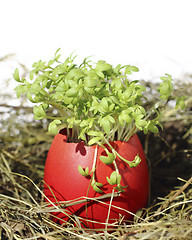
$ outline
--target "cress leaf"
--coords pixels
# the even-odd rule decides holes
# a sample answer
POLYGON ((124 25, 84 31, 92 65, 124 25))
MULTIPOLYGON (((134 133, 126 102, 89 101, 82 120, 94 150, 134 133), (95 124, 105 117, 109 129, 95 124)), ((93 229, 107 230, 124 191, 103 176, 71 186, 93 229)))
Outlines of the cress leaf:
POLYGON ((109 134, 111 127, 110 120, 109 122, 108 116, 104 117, 100 117, 98 123, 99 121, 100 125, 103 129, 106 134, 109 134))
POLYGON ((136 158, 131 162, 130 161, 129 165, 131 168, 136 167, 138 166, 141 161, 141 159, 138 155, 134 157, 136 158))
POLYGON ((100 160, 104 163, 108 165, 111 164, 112 164, 116 157, 113 153, 109 152, 107 148, 105 148, 105 152, 107 153, 107 156, 100 156, 100 160))
POLYGON ((20 79, 19 74, 19 72, 18 68, 16 68, 13 74, 13 78, 18 82, 22 82, 20 79))
POLYGON ((158 122, 150 121, 148 126, 148 130, 154 133, 155 134, 156 134, 160 131, 159 130, 156 125, 157 123, 158 125, 158 122))
POLYGON ((176 101, 176 106, 175 107, 176 109, 181 108, 179 109, 184 110, 186 105, 185 102, 186 97, 184 96, 180 97, 178 97, 176 101))
POLYGON ((32 94, 30 90, 29 90, 26 95, 27 95, 27 97, 32 103, 36 103, 39 102, 35 100, 32 96, 32 94))
POLYGON ((101 187, 103 187, 103 184, 98 182, 95 182, 96 186, 101 187))
POLYGON ((128 65, 125 70, 125 74, 132 74, 132 72, 138 72, 139 70, 136 66, 132 66, 128 65))
POLYGON ((81 175, 85 177, 86 177, 90 175, 89 172, 88 166, 85 170, 80 166, 82 165, 78 165, 78 170, 81 175))
POLYGON ((68 89, 66 93, 67 97, 73 97, 77 95, 78 89, 77 87, 72 87, 74 88, 70 88, 69 91, 68 89))
POLYGON ((114 157, 110 157, 110 155, 106 156, 100 156, 100 160, 107 165, 108 165, 112 164, 115 159, 113 154, 111 153, 113 156, 114 157))
POLYGON ((104 185, 101 183, 99 183, 94 180, 91 182, 91 186, 93 187, 94 191, 98 192, 99 193, 103 193, 103 191, 98 187, 102 187, 104 185))
POLYGON ((118 190, 120 192, 124 192, 125 190, 123 189, 128 187, 127 186, 123 186, 120 184, 118 184, 114 189, 118 190))
POLYGON ((122 180, 117 176, 119 176, 116 171, 113 171, 110 176, 110 178, 106 177, 107 180, 110 185, 114 185, 119 183, 119 180, 122 180))
POLYGON ((88 143, 88 145, 98 144, 100 141, 101 143, 102 137, 94 137, 90 139, 88 143))
POLYGON ((27 89, 25 85, 19 85, 15 88, 13 89, 17 92, 16 93, 18 99, 22 94, 26 92, 26 88, 27 89))
POLYGON ((42 119, 46 117, 46 114, 44 109, 42 105, 38 105, 40 106, 34 106, 33 111, 34 114, 37 119, 42 119))
POLYGON ((104 61, 98 61, 97 65, 96 65, 95 69, 97 73, 100 72, 107 71, 111 70, 112 66, 104 61))
POLYGON ((61 121, 59 120, 55 120, 53 121, 49 124, 48 131, 52 134, 56 135, 58 132, 58 126, 57 125, 61 124, 61 121))

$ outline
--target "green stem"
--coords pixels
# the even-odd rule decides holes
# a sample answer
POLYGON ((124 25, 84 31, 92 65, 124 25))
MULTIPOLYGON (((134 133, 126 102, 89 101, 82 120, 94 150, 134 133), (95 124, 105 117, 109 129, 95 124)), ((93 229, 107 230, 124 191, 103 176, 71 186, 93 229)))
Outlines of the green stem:
POLYGON ((118 135, 118 139, 123 141, 124 137, 123 139, 123 132, 125 132, 125 128, 126 124, 125 121, 123 127, 119 128, 118 135))
POLYGON ((61 113, 61 115, 67 116, 65 115, 69 116, 69 112, 72 116, 73 114, 70 110, 66 108, 66 109, 65 111, 65 106, 61 105, 63 104, 56 103, 52 101, 46 101, 46 103, 47 103, 59 110, 61 113))
POLYGON ((119 124, 117 124, 111 131, 108 136, 108 139, 111 139, 111 141, 114 141, 114 137, 115 133, 118 129, 119 128, 119 124))
POLYGON ((43 118, 54 120, 63 120, 63 118, 59 117, 58 117, 47 116, 43 118))
POLYGON ((135 125, 134 125, 129 133, 125 138, 125 141, 128 142, 131 137, 132 136, 136 133, 136 129, 137 130, 135 125))
MULTIPOLYGON (((162 116, 164 116, 163 122, 164 120, 165 119, 168 117, 170 117, 170 116, 178 111, 178 109, 174 108, 166 112, 165 110, 163 111, 162 112, 162 116)), ((185 106, 187 106, 191 101, 192 103, 192 97, 189 97, 189 98, 185 100, 185 106)))
POLYGON ((117 176, 121 174, 119 174, 119 169, 118 169, 115 159, 113 163, 113 164, 115 168, 117 175, 117 176))

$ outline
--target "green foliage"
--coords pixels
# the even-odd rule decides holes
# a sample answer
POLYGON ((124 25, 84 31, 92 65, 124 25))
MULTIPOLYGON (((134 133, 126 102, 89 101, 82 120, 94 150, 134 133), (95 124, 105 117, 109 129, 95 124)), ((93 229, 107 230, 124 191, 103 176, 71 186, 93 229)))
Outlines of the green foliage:
POLYGON ((47 62, 40 61, 33 64, 33 69, 30 73, 30 80, 20 80, 18 68, 13 75, 14 79, 21 84, 15 88, 18 98, 24 93, 30 101, 36 104, 34 107, 34 113, 35 119, 41 119, 45 118, 52 119, 53 123, 49 126, 49 131, 56 133, 56 125, 54 120, 60 120, 63 124, 69 128, 75 126, 80 136, 84 141, 86 133, 89 137, 88 142, 89 146, 98 143, 103 143, 113 131, 116 125, 126 128, 135 124, 140 131, 148 124, 144 119, 145 113, 140 105, 143 97, 144 87, 138 84, 138 81, 129 81, 127 75, 138 71, 137 67, 128 65, 124 66, 118 65, 115 68, 104 61, 99 61, 93 66, 91 62, 86 59, 78 67, 74 62, 72 55, 63 62, 59 62, 60 55, 57 49, 54 58, 47 62), (49 116, 46 112, 51 107, 58 109, 58 117, 49 116), (45 108, 42 104, 47 104, 45 108))
POLYGON ((112 185, 119 184, 121 180, 121 176, 115 171, 113 171, 110 176, 110 178, 107 177, 107 180, 110 185, 112 185))
POLYGON ((160 79, 164 81, 160 84, 160 86, 158 90, 161 95, 160 96, 161 99, 166 100, 169 98, 172 92, 173 88, 172 79, 171 75, 167 74, 164 74, 167 76, 161 77, 162 78, 160 79))
POLYGON ((176 108, 180 108, 182 110, 186 109, 185 108, 185 100, 188 98, 184 96, 180 96, 182 97, 178 97, 176 103, 176 108))
MULTIPOLYGON (((127 140, 135 133, 140 130, 146 133, 150 131, 156 134, 159 130, 157 126, 159 125, 157 109, 152 109, 155 114, 153 119, 152 114, 148 114, 143 106, 145 87, 139 84, 138 80, 130 81, 127 77, 134 72, 140 71, 136 66, 127 65, 123 66, 119 64, 115 67, 103 60, 93 64, 87 57, 79 66, 73 62, 75 58, 72 54, 63 62, 59 61, 61 55, 58 48, 53 58, 47 62, 39 61, 34 63, 28 80, 20 78, 18 69, 13 73, 13 77, 19 84, 15 89, 18 98, 24 93, 28 99, 35 104, 33 111, 35 119, 42 119, 44 118, 51 119, 48 130, 51 134, 57 134, 60 126, 65 126, 76 130, 79 140, 83 140, 88 145, 92 145, 97 144, 102 146, 107 143, 113 152, 108 151, 105 147, 106 155, 99 158, 103 163, 116 165, 115 160, 117 156, 131 167, 135 167, 139 164, 141 160, 138 156, 131 162, 119 155, 111 146, 109 142, 116 140, 127 140), (57 115, 51 116, 48 111, 51 107, 57 110, 57 115)), ((163 81, 158 88, 160 95, 161 101, 167 100, 170 96, 173 88, 171 75, 167 74, 160 79, 163 81)), ((124 191, 120 183, 121 179, 116 166, 116 169, 107 180, 110 185, 116 185, 117 191, 124 191)), ((96 192, 102 193, 102 184, 97 182, 93 178, 91 185, 96 192)), ((85 177, 91 174, 88 168, 84 170, 80 165, 78 168, 79 173, 85 177)), ((177 102, 176 106, 184 110, 184 98, 179 98, 177 102)))
POLYGON ((86 166, 85 171, 79 164, 78 169, 79 173, 83 176, 86 177, 90 175, 89 170, 88 166, 87 168, 86 166))
POLYGON ((14 74, 13 72, 13 77, 17 82, 21 82, 19 75, 19 71, 18 68, 16 68, 14 74))
POLYGON ((56 119, 54 120, 49 124, 48 131, 53 134, 56 135, 58 132, 58 126, 57 125, 61 124, 61 121, 56 119))
POLYGON ((104 186, 102 185, 104 184, 94 181, 96 180, 92 180, 91 185, 95 191, 102 194, 104 192, 99 188, 104 186))
POLYGON ((107 153, 107 156, 100 156, 100 160, 107 165, 108 165, 112 164, 115 160, 116 159, 116 155, 114 153, 110 153, 108 150, 108 149, 105 148, 105 152, 107 153))
POLYGON ((113 171, 110 176, 110 178, 106 177, 107 181, 110 185, 115 185, 117 186, 113 188, 117 190, 121 192, 125 191, 123 189, 127 187, 128 186, 121 186, 120 181, 121 183, 121 175, 117 172, 119 171, 113 171))

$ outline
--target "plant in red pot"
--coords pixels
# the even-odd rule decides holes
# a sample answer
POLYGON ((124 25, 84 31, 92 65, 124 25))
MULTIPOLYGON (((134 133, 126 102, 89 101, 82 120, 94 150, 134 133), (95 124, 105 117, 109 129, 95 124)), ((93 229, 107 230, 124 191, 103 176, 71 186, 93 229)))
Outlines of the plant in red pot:
MULTIPOLYGON (((33 64, 33 69, 30 73, 30 80, 20 79, 18 69, 13 74, 15 80, 21 83, 16 89, 18 98, 23 92, 31 102, 36 103, 33 110, 35 119, 50 119, 49 132, 55 135, 46 160, 44 176, 44 192, 49 205, 53 207, 52 211, 53 219, 64 225, 70 222, 81 227, 99 229, 115 227, 119 223, 127 223, 139 209, 147 205, 149 189, 149 183, 148 168, 142 146, 136 133, 138 131, 157 133, 159 124, 157 106, 151 108, 147 113, 143 106, 146 100, 144 96, 145 88, 137 81, 128 80, 128 75, 138 71, 137 67, 128 65, 124 66, 118 65, 114 67, 104 61, 99 61, 94 64, 86 58, 80 65, 75 64, 72 55, 63 62, 59 62, 60 56, 57 51, 53 59, 48 62, 39 61, 33 64)), ((171 76, 166 74, 158 90, 162 101, 166 100, 170 95, 172 88, 171 76)))

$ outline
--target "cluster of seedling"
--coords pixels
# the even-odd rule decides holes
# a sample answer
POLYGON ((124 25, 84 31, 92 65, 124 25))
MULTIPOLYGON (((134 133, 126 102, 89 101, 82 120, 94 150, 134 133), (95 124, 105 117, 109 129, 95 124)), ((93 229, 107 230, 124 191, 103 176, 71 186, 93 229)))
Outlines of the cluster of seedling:
MULTIPOLYGON (((107 180, 109 184, 114 185, 117 190, 123 191, 123 187, 120 183, 121 179, 117 166, 116 161, 117 156, 131 167, 135 167, 139 164, 141 160, 137 155, 132 162, 124 158, 111 146, 110 142, 118 140, 123 141, 128 141, 132 135, 138 131, 158 133, 158 125, 161 126, 158 119, 159 115, 158 109, 155 106, 147 112, 143 106, 145 87, 140 84, 138 80, 130 81, 128 77, 131 73, 139 71, 137 67, 129 65, 121 66, 120 64, 115 67, 104 61, 99 61, 95 64, 87 58, 78 66, 74 62, 75 57, 72 55, 63 62, 60 62, 59 48, 55 54, 54 58, 47 62, 40 61, 33 64, 33 69, 30 73, 29 80, 20 77, 18 69, 16 69, 13 75, 14 79, 20 83, 16 88, 17 97, 25 94, 30 101, 35 104, 33 110, 35 119, 47 119, 51 120, 48 129, 50 133, 57 134, 59 130, 63 128, 72 129, 70 137, 72 142, 84 141, 86 145, 98 145, 103 147, 107 156, 101 156, 100 160, 108 165, 112 164, 115 166, 115 170, 107 180), (57 115, 50 114, 49 108, 57 109, 57 115)), ((164 101, 168 99, 173 89, 171 76, 167 74, 161 78, 163 81, 160 85, 158 90, 161 101, 164 101)), ((95 172, 95 167, 90 171, 79 166, 79 173, 85 176, 95 172)), ((100 188, 103 183, 97 183, 92 176, 92 186, 97 192, 101 192, 100 188)), ((176 104, 183 104, 182 98, 176 104)))

